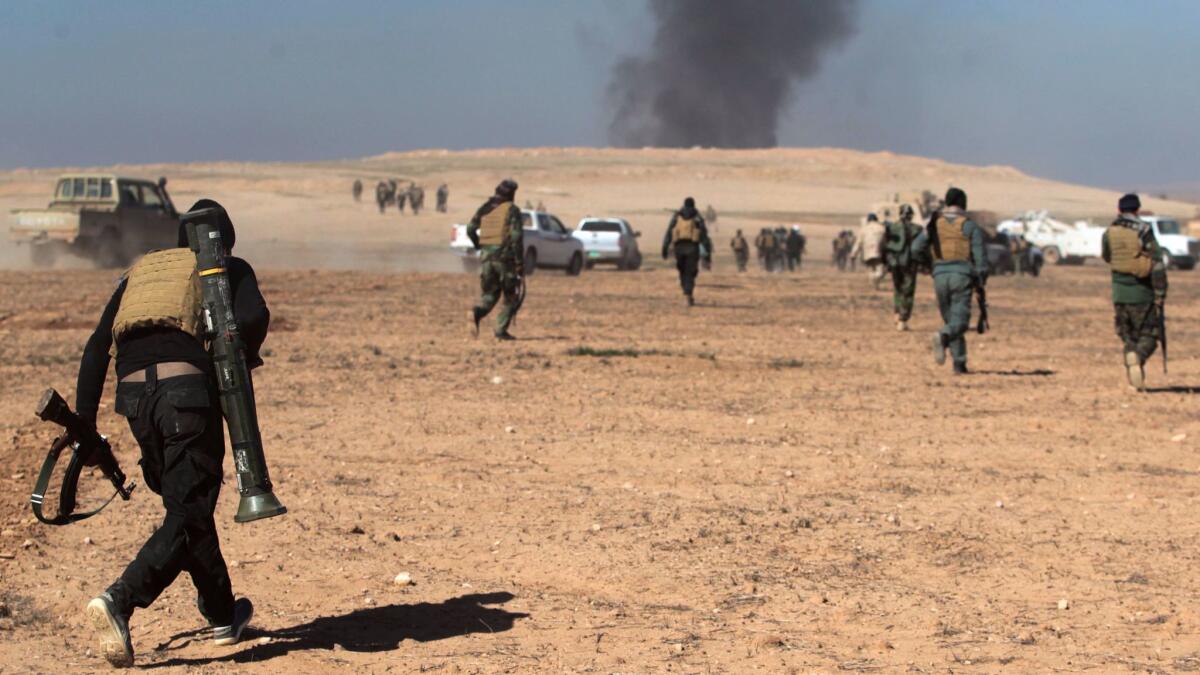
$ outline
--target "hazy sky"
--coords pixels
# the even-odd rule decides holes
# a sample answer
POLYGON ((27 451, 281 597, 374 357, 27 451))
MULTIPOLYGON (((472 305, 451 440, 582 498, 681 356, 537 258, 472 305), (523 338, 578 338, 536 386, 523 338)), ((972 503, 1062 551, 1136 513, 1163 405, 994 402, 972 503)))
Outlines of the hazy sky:
MULTIPOLYGON (((196 160, 297 160, 354 157, 410 148, 605 144, 609 116, 604 93, 611 66, 619 56, 640 51, 654 33, 642 0, 411 0, 407 2, 221 1, 217 2, 2 0, 0 9, 0 167, 73 165, 196 160)), ((1200 181, 1200 1, 1184 0, 864 0, 856 36, 830 54, 818 77, 801 85, 778 131, 781 144, 897 151, 977 164, 1011 164, 1033 174, 1118 188, 1200 181)))

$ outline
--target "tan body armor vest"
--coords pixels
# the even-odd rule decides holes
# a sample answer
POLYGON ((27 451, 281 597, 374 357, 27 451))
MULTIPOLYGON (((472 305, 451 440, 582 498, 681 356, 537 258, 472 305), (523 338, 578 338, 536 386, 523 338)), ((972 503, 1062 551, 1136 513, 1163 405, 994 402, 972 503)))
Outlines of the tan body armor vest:
POLYGON ((693 218, 689 218, 677 217, 673 232, 672 243, 683 241, 700 242, 700 229, 697 220, 693 218))
POLYGON ((109 354, 116 356, 118 341, 132 330, 153 326, 175 328, 199 339, 202 307, 202 298, 195 254, 188 248, 176 248, 151 252, 138 261, 127 273, 125 289, 113 325, 113 344, 109 354))
POLYGON ((1132 275, 1139 278, 1149 277, 1153 266, 1153 262, 1147 252, 1143 250, 1139 232, 1133 228, 1117 225, 1113 225, 1108 228, 1107 233, 1110 255, 1110 264, 1113 271, 1132 275))
POLYGON ((971 261, 971 241, 963 232, 963 228, 966 222, 966 218, 959 218, 952 221, 942 218, 938 224, 937 231, 940 252, 935 250, 935 259, 942 262, 971 261))
POLYGON ((512 202, 502 202, 485 215, 480 218, 480 225, 478 234, 481 246, 502 246, 508 239, 511 228, 508 222, 509 211, 512 206, 512 202))
POLYGON ((732 245, 733 250, 740 252, 748 250, 748 244, 746 240, 742 237, 738 237, 733 240, 732 245))

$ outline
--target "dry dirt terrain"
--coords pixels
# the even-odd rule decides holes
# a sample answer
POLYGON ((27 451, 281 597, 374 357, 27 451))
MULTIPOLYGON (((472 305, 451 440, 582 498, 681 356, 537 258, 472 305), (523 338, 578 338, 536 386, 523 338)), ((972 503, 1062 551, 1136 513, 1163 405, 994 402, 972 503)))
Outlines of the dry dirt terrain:
MULTIPOLYGON (((856 216, 853 201, 912 186, 924 160, 845 155, 876 170, 859 184, 832 169, 828 197, 801 152, 704 154, 703 185, 718 186, 722 165, 744 192, 710 199, 677 169, 645 172, 624 152, 562 162, 562 195, 532 192, 567 221, 588 212, 586 182, 596 180, 597 210, 616 209, 623 193, 643 214, 648 268, 638 272, 590 271, 575 279, 543 269, 533 276, 513 344, 471 337, 466 316, 479 286, 440 251, 449 229, 500 175, 513 174, 527 186, 551 185, 551 176, 522 179, 534 152, 444 156, 428 176, 462 176, 450 216, 380 216, 350 200, 347 176, 432 161, 415 155, 309 167, 261 165, 235 170, 177 166, 177 203, 205 193, 227 202, 274 314, 265 365, 256 375, 261 423, 276 492, 290 510, 284 517, 236 526, 236 489, 229 473, 217 516, 236 592, 252 596, 258 612, 244 644, 218 649, 202 639, 190 581, 182 579, 131 622, 139 667, 164 672, 543 672, 1168 672, 1200 670, 1200 574, 1196 573, 1200 362, 1200 275, 1172 274, 1170 376, 1151 361, 1149 394, 1124 389, 1104 267, 1048 268, 1041 279, 998 277, 989 285, 993 331, 969 337, 973 375, 959 378, 932 363, 926 338, 938 325, 929 278, 920 279, 913 333, 894 332, 888 294, 828 267, 828 236, 856 216), (715 270, 701 275, 696 308, 685 308, 673 271, 656 261, 662 207, 693 191, 723 211, 715 270), (815 251, 797 274, 734 273, 726 249, 731 226, 804 221, 815 251), (329 193, 290 195, 289 176, 304 177, 329 193)), ((54 385, 72 402, 79 353, 118 274, 115 270, 9 270, 0 280, 0 672, 89 672, 106 669, 83 626, 82 606, 116 576, 161 517, 161 506, 144 486, 94 519, 59 529, 36 524, 28 508, 28 490, 54 431, 31 414, 41 390, 54 385)), ((1114 194, 1029 179, 1009 169, 958 169, 998 203, 1010 188, 1014 210, 1075 199, 1078 215, 1105 214, 1114 194)), ((0 174, 2 206, 36 206, 55 172, 0 174)), ((107 396, 99 421, 127 472, 136 475, 138 450, 107 396)), ((101 478, 84 476, 88 504, 105 495, 101 478)), ((942 165, 926 183, 940 191, 956 169, 942 165)), ((116 170, 154 178, 158 166, 116 170)))

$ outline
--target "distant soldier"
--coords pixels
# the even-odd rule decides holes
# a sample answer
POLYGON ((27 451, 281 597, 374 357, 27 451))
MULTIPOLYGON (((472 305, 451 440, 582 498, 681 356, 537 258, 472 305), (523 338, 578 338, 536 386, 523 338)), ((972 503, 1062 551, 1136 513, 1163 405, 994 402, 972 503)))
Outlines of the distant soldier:
POLYGON ((716 224, 718 217, 717 213, 712 205, 708 204, 705 209, 704 216, 706 223, 714 225, 716 224))
POLYGON ((389 189, 388 192, 388 203, 390 204, 394 202, 398 194, 398 181, 394 179, 389 179, 388 182, 389 189))
POLYGON ((406 190, 400 190, 397 188, 394 199, 400 214, 404 213, 406 203, 408 202, 409 194, 406 190))
POLYGON ((913 222, 914 212, 910 205, 904 204, 899 207, 899 221, 886 223, 887 235, 884 248, 885 261, 892 278, 894 292, 893 301, 897 331, 907 331, 913 308, 917 277, 917 264, 912 252, 913 243, 923 230, 913 222))
POLYGON ((868 279, 877 290, 886 271, 886 267, 883 263, 883 244, 886 232, 885 228, 879 221, 875 213, 870 213, 856 238, 856 242, 850 254, 852 260, 862 259, 864 263, 868 268, 868 279))
POLYGON ((364 188, 361 179, 356 179, 353 184, 352 189, 353 198, 357 202, 361 201, 361 196, 364 188))
POLYGON ((837 234, 832 243, 832 260, 838 271, 845 271, 849 250, 847 245, 848 239, 848 233, 845 229, 837 234))
POLYGON ((664 237, 662 248, 662 256, 665 261, 673 247, 681 286, 689 307, 694 305, 694 292, 695 280, 698 274, 700 260, 703 252, 707 264, 711 264, 712 247, 704 220, 696 209, 693 197, 687 197, 681 209, 673 214, 664 237))
POLYGON ((388 200, 388 184, 382 180, 377 183, 375 194, 378 207, 381 214, 384 213, 388 200))
POLYGON ((967 196, 963 190, 953 187, 946 192, 944 211, 934 214, 927 229, 914 242, 913 251, 916 256, 924 256, 927 251, 932 253, 934 286, 944 326, 931 338, 936 363, 944 365, 947 348, 951 352, 955 374, 968 374, 965 335, 970 325, 972 297, 975 287, 987 285, 988 264, 984 246, 983 230, 966 216, 967 196))
POLYGON ((448 197, 449 191, 447 183, 441 183, 437 189, 436 194, 436 208, 437 212, 443 213, 447 212, 448 204, 448 197))
POLYGON ((1119 199, 1119 216, 1107 229, 1102 240, 1102 258, 1110 264, 1116 331, 1123 343, 1126 374, 1129 384, 1137 390, 1142 390, 1145 384, 1144 364, 1155 351, 1161 336, 1162 311, 1168 288, 1167 271, 1152 227, 1137 216, 1141 206, 1139 197, 1135 194, 1127 194, 1119 199))
POLYGON ((539 200, 536 207, 536 211, 543 213, 547 210, 545 206, 541 200, 539 200))
POLYGON ((505 179, 496 187, 494 195, 479 208, 468 226, 467 233, 476 249, 481 251, 481 296, 472 313, 475 332, 477 336, 480 323, 503 297, 503 307, 497 318, 495 337, 500 340, 514 340, 508 329, 523 300, 521 287, 523 274, 523 229, 520 211, 513 202, 518 185, 512 179, 505 179))
POLYGON ((849 267, 850 271, 853 272, 856 270, 857 260, 851 253, 854 249, 857 242, 855 234, 850 230, 844 230, 844 236, 845 234, 843 252, 845 262, 844 265, 849 267))
POLYGON ((731 249, 733 250, 737 266, 738 272, 745 272, 747 267, 749 252, 749 245, 747 241, 744 237, 741 229, 738 229, 734 237, 731 242, 731 249))
POLYGON ((524 203, 523 209, 527 210, 535 210, 533 205, 532 202, 527 199, 524 203))
POLYGON ((798 225, 793 225, 786 238, 786 246, 788 269, 790 271, 794 271, 800 268, 805 245, 805 238, 801 233, 798 225))
POLYGON ((418 186, 414 183, 411 182, 407 192, 411 209, 414 215, 417 215, 423 207, 424 191, 422 187, 418 186))
POLYGON ((763 269, 767 269, 767 255, 765 235, 768 230, 765 228, 761 228, 754 242, 758 263, 763 269))
POLYGON ((779 245, 778 238, 774 230, 767 228, 763 228, 756 243, 761 247, 761 256, 764 269, 768 272, 772 272, 779 271, 779 245))

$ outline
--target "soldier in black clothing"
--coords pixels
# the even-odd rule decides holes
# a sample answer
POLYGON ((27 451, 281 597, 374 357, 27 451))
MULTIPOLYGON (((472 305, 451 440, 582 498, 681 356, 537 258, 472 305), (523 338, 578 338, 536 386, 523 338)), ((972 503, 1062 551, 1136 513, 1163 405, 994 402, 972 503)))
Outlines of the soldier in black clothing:
MULTIPOLYGON (((222 481, 224 428, 211 357, 198 337, 203 319, 196 263, 181 224, 177 248, 149 253, 135 264, 117 286, 85 348, 78 375, 76 410, 94 424, 111 356, 116 356, 116 412, 126 417, 141 449, 143 476, 148 487, 161 496, 166 512, 162 523, 115 582, 86 606, 88 621, 98 632, 102 654, 115 667, 130 667, 134 660, 128 624, 134 608, 147 608, 181 572, 188 572, 198 592, 198 609, 212 628, 212 639, 219 645, 235 644, 254 613, 248 598, 234 599, 213 516, 222 481)), ((267 333, 270 315, 250 265, 240 258, 229 257, 228 270, 235 316, 245 343, 247 364, 252 368, 263 363, 258 354, 267 333)), ((230 250, 236 238, 232 222, 222 208, 218 230, 230 250)), ((201 199, 191 209, 221 208, 214 200, 201 199)))
POLYGON ((689 197, 684 200, 683 207, 673 215, 666 232, 662 248, 662 257, 666 261, 673 246, 681 285, 688 306, 694 305, 694 288, 701 258, 705 259, 706 264, 711 264, 712 245, 709 239, 704 219, 696 209, 693 198, 689 197))

